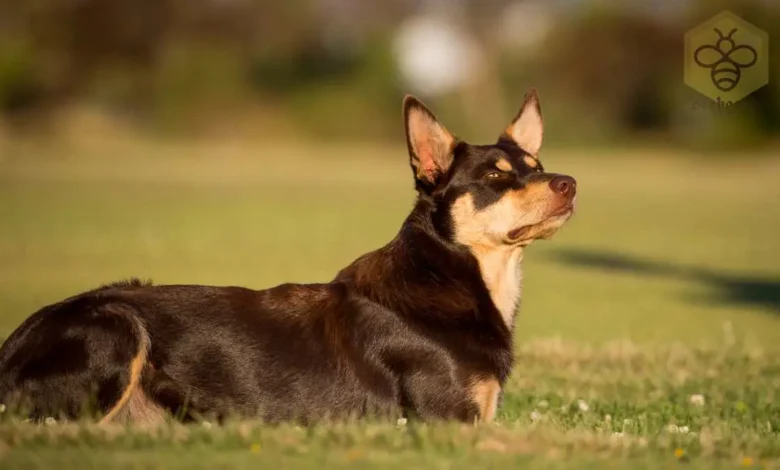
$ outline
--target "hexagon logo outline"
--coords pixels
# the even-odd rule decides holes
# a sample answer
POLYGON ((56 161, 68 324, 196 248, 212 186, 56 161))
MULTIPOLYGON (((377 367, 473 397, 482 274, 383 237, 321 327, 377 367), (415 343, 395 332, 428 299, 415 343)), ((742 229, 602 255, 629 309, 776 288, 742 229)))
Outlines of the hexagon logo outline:
POLYGON ((684 80, 687 85, 701 94, 720 104, 725 106, 735 103, 769 83, 769 46, 768 33, 726 9, 686 32, 684 39, 684 80))

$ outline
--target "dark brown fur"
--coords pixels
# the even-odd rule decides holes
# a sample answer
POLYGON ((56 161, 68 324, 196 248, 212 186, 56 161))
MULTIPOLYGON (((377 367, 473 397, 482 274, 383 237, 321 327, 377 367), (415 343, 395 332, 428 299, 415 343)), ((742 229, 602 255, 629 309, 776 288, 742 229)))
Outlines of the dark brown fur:
POLYGON ((371 415, 393 418, 411 414, 425 419, 492 420, 499 394, 513 366, 512 322, 519 297, 519 279, 512 274, 525 246, 535 238, 551 235, 572 214, 575 190, 573 178, 545 173, 535 159, 541 139, 541 113, 535 93, 530 93, 520 113, 495 145, 472 146, 451 135, 419 101, 407 97, 404 109, 410 158, 419 198, 397 235, 385 246, 354 261, 327 284, 285 284, 265 290, 191 285, 159 285, 133 280, 106 285, 42 308, 25 321, 0 348, 0 401, 34 418, 55 417, 76 418, 95 410, 106 421, 160 422, 167 413, 186 419, 201 416, 258 416, 267 421, 336 419, 371 415))

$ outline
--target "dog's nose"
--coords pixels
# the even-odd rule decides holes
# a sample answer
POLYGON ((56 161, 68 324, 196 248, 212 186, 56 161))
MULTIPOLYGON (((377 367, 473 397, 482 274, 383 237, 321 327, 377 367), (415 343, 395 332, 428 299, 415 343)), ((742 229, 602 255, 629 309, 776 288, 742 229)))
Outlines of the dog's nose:
POLYGON ((560 175, 555 177, 551 180, 549 184, 552 190, 562 196, 567 197, 573 197, 576 193, 576 180, 569 176, 560 175))

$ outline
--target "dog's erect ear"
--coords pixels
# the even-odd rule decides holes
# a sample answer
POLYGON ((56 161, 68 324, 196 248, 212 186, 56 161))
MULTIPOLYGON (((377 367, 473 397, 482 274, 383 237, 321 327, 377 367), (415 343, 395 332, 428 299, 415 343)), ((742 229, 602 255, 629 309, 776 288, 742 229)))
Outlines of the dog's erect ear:
POLYGON ((453 157, 453 149, 456 139, 444 126, 440 124, 432 112, 420 101, 411 95, 407 95, 404 99, 403 106, 406 135, 411 165, 417 179, 431 186, 435 185, 439 177, 449 170, 453 157))
POLYGON ((505 131, 504 138, 508 138, 515 142, 522 149, 532 155, 536 156, 541 148, 543 135, 543 122, 539 98, 536 90, 532 88, 526 93, 524 101, 517 115, 505 131))

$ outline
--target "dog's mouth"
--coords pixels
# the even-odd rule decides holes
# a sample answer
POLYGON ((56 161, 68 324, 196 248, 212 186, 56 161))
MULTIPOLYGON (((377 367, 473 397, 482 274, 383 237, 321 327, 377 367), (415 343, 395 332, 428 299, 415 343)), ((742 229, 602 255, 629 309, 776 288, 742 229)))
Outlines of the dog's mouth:
POLYGON ((550 213, 549 217, 545 220, 549 220, 551 218, 563 215, 573 214, 575 207, 575 201, 576 200, 572 199, 563 204, 557 209, 550 213))
POLYGON ((575 207, 575 200, 571 199, 566 202, 548 214, 546 218, 535 224, 527 225, 514 229, 507 233, 506 238, 507 243, 512 244, 516 244, 520 242, 549 237, 574 213, 575 207), (560 219, 560 224, 554 223, 560 219))

